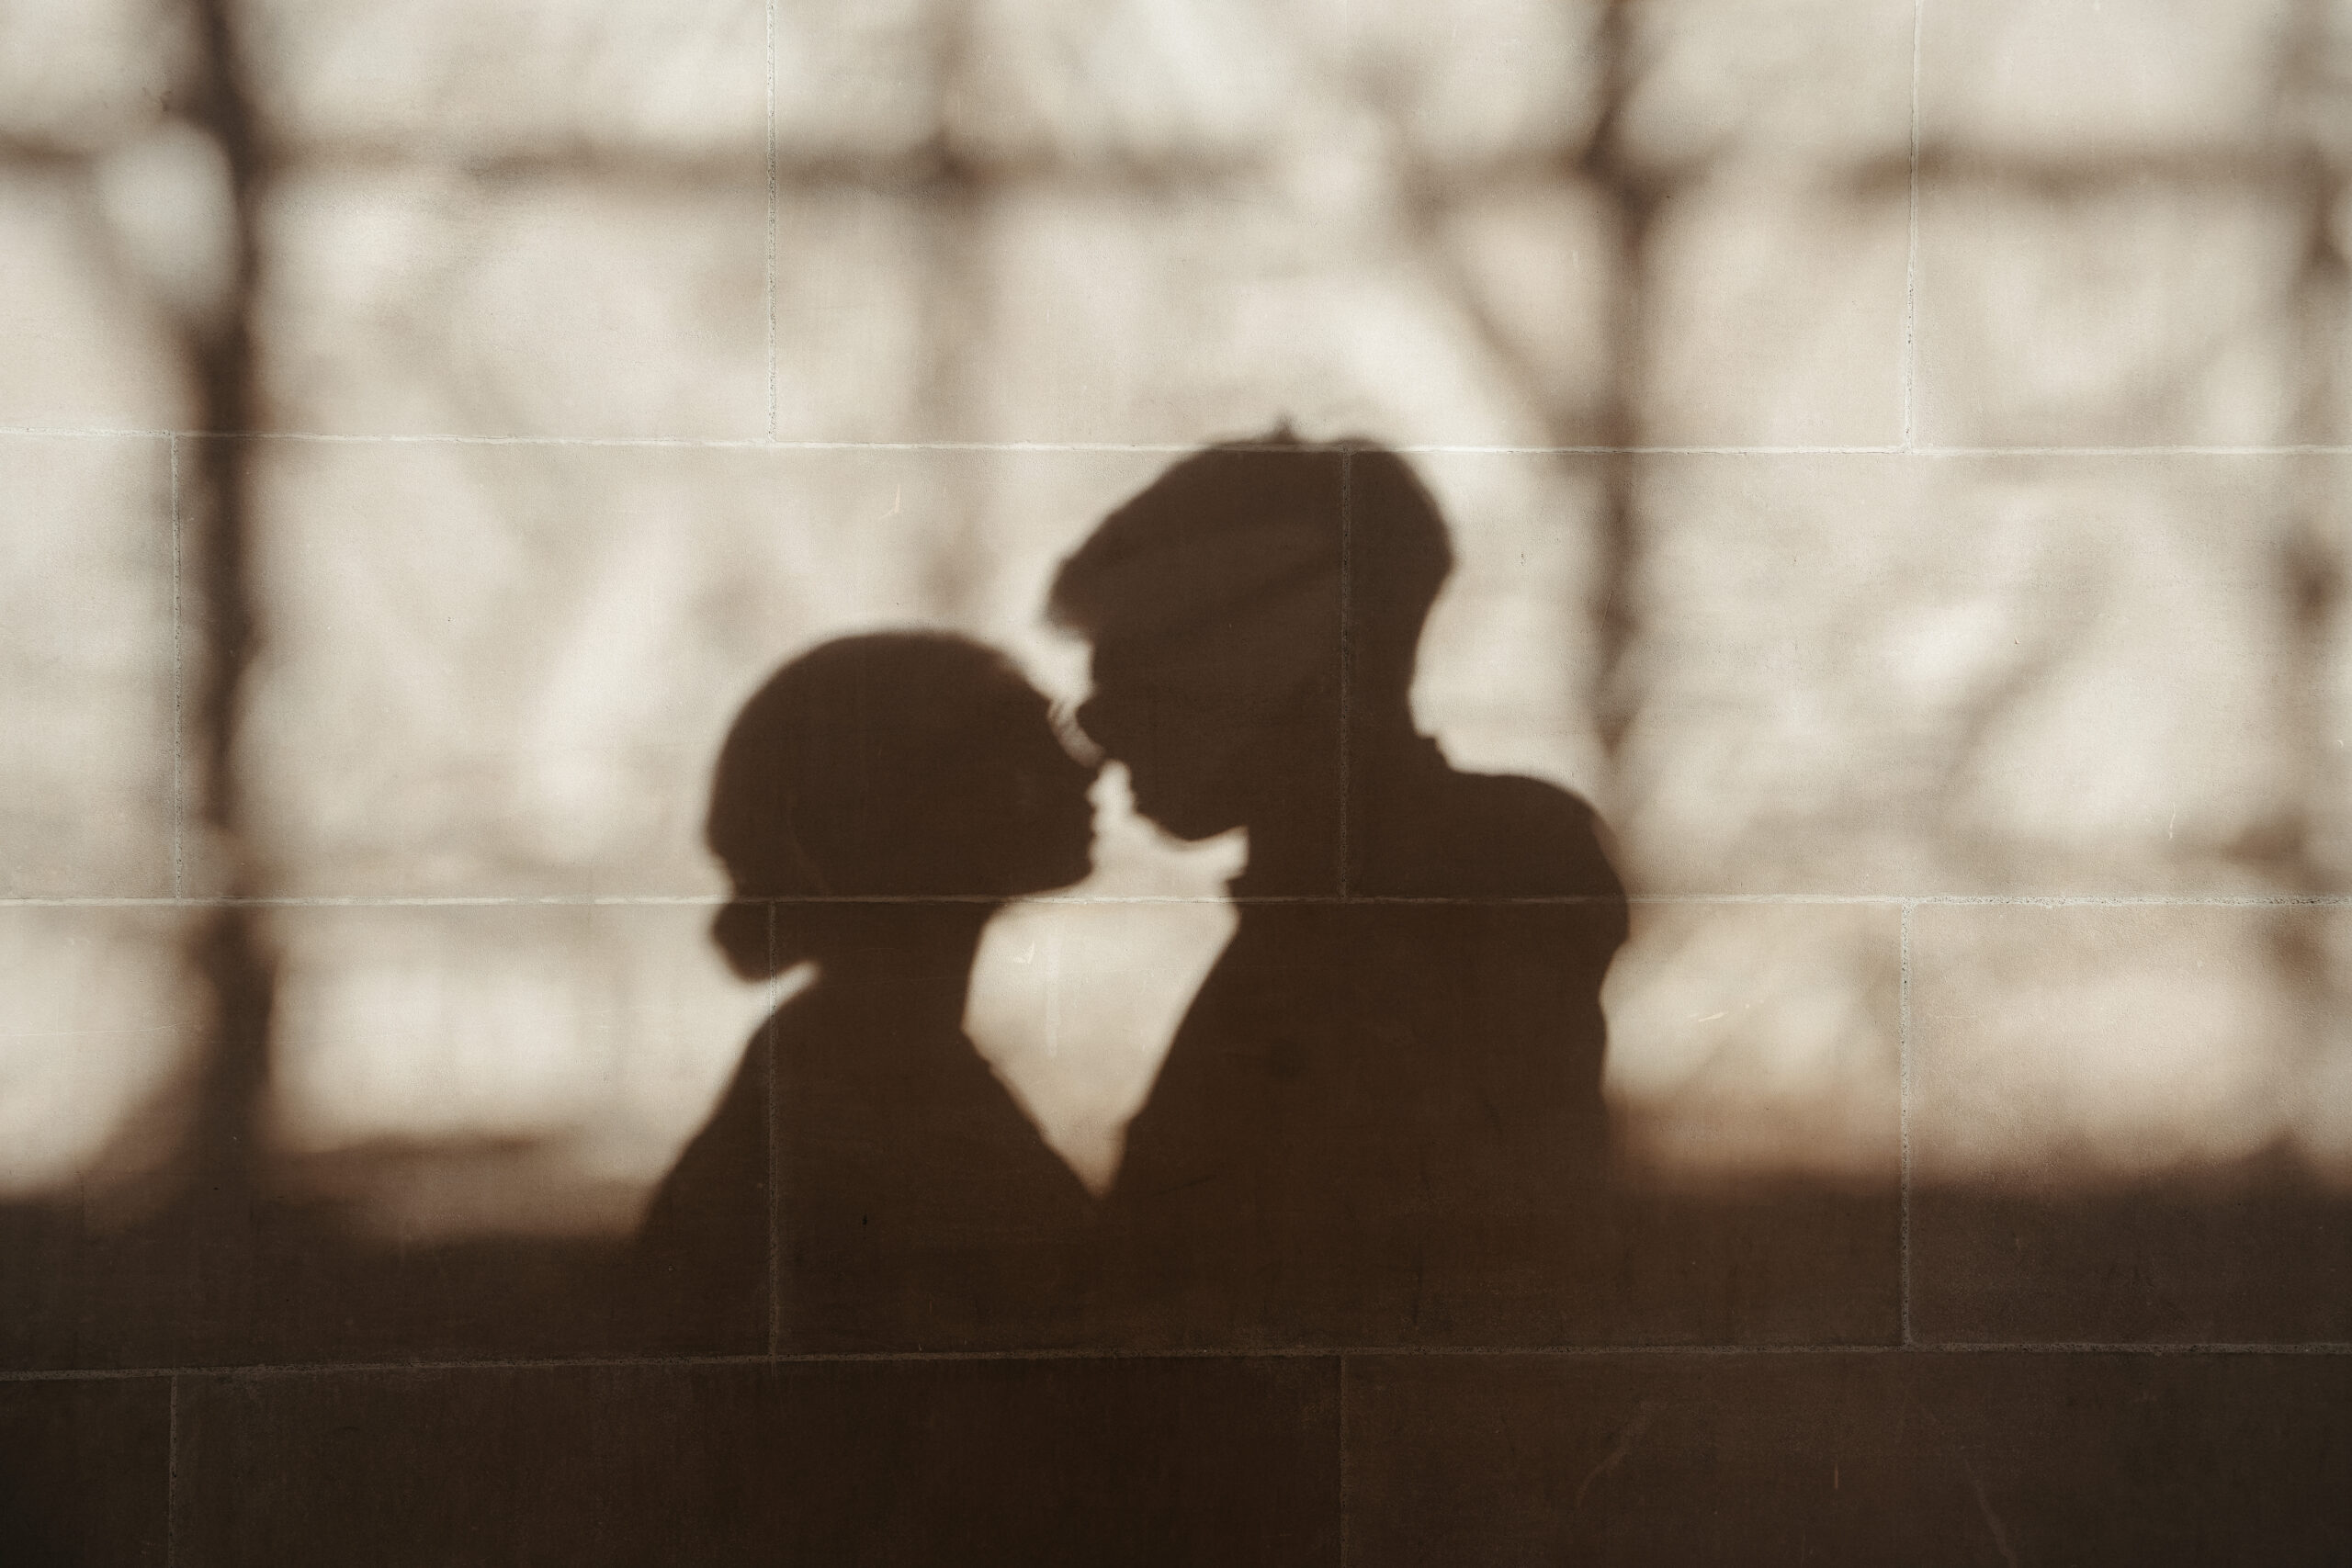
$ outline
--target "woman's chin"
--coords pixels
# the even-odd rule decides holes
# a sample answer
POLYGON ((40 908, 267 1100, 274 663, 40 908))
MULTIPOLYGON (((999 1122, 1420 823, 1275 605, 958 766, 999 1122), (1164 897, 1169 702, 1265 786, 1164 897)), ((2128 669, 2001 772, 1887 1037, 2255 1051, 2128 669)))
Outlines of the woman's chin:
POLYGON ((1053 859, 1041 859, 1012 896, 1031 897, 1061 891, 1086 880, 1094 872, 1091 838, 1088 842, 1053 859))

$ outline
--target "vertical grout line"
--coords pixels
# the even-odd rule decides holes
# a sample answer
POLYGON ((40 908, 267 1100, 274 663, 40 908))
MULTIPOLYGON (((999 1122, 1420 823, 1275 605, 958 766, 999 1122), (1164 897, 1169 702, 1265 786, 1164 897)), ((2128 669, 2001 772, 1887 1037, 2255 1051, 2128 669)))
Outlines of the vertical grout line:
POLYGON ((170 794, 171 891, 175 902, 185 897, 185 651, 183 637, 183 581, 181 491, 178 437, 175 433, 167 435, 170 538, 173 744, 170 794))
POLYGON ((765 136, 766 219, 763 284, 765 311, 767 396, 765 439, 773 444, 779 434, 777 310, 777 248, 779 220, 779 191, 776 122, 777 0, 767 0, 765 14, 766 79, 765 84, 765 136))
MULTIPOLYGON (((1061 926, 1049 924, 1045 934, 1046 995, 1046 1051, 1048 1060, 1058 1059, 1062 1020, 1062 969, 1061 926)), ((1094 902, 1093 897, 1080 900, 1085 903, 1094 902)))
POLYGON ((1899 1148, 1900 1152, 1899 1291, 1901 1343, 1907 1348, 1913 1344, 1912 1319, 1911 1211, 1913 1160, 1910 1125, 1912 1089, 1911 925, 1914 905, 1906 900, 1899 909, 1899 1148))
POLYGON ((1338 896, 1343 900, 1350 896, 1351 827, 1351 751, 1353 717, 1351 700, 1351 606, 1352 448, 1343 447, 1340 454, 1340 636, 1338 799, 1338 896))
POLYGON ((179 1377, 175 1374, 167 1379, 167 1443, 164 1548, 164 1568, 174 1568, 176 1559, 176 1543, 179 1512, 178 1457, 179 1453, 179 1377))
POLYGON ((1907 187, 1907 238, 1901 388, 1902 410, 1902 450, 1907 454, 1916 448, 1917 301, 1919 267, 1920 219, 1919 215, 1920 97, 1924 0, 1914 0, 1912 45, 1907 187))
POLYGON ((776 971, 778 906, 771 901, 766 907, 766 932, 769 975, 767 985, 768 1015, 760 1027, 758 1041, 764 1066, 764 1093, 767 1168, 767 1208, 765 1227, 765 1277, 768 1309, 767 1352, 771 1358, 780 1355, 783 1329, 782 1257, 779 1230, 782 1209, 780 1186, 782 1165, 778 1151, 777 1059, 777 1016, 782 1005, 782 986, 776 971))
POLYGON ((1339 1568, 1348 1568, 1351 1552, 1351 1503, 1349 1457, 1351 1445, 1348 1423, 1348 1383, 1349 1358, 1343 1351, 1339 1358, 1338 1394, 1339 1530, 1339 1568))

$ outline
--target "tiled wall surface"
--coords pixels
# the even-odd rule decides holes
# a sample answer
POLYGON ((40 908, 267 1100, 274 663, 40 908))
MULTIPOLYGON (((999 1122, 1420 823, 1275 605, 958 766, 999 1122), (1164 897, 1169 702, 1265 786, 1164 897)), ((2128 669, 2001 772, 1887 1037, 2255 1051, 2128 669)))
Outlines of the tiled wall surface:
MULTIPOLYGON (((0 0, 0 1562, 130 1563, 1968 1562, 2324 1562, 2352 1559, 2352 835, 2345 497, 2352 472, 2352 8, 2339 0, 0 0), (1276 425, 1399 447, 1443 506, 1460 561, 1423 641, 1414 707, 1457 767, 1532 774, 1591 799, 1610 826, 1634 924, 1605 991, 1623 1213, 1557 1300, 1374 1345, 1157 1321, 942 1335, 845 1357, 780 1332, 765 1266, 652 1303, 611 1253, 782 992, 736 980, 706 936, 723 878, 700 840, 712 758, 739 704, 778 662, 844 631, 936 624, 1007 647, 1057 695, 1083 690, 1085 655, 1040 616, 1054 564, 1178 456, 1276 425)), ((971 1029, 1075 1168, 1104 1174, 1183 997, 1163 972, 1216 949, 1233 848, 1159 841, 1108 799, 1091 881, 998 918, 971 1029)))

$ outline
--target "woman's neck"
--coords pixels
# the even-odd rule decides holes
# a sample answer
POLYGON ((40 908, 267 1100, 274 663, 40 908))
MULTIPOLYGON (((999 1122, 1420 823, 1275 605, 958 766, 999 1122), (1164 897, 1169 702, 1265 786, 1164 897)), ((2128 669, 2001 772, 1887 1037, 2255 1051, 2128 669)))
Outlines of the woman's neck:
POLYGON ((821 936, 808 945, 820 969, 818 984, 879 1021, 917 1032, 960 1032, 972 967, 982 932, 999 904, 990 900, 960 900, 846 903, 820 907, 812 911, 822 927, 821 936))

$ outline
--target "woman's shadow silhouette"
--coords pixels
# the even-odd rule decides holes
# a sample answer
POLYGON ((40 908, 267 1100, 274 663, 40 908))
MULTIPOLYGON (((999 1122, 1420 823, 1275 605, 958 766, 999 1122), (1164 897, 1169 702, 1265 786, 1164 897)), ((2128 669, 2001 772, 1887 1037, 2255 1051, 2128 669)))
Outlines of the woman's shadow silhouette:
POLYGON ((739 975, 765 980, 813 959, 818 977, 761 1026, 718 1110, 653 1198, 639 1251, 659 1290, 741 1290, 764 1270, 773 1332, 797 1349, 895 1349, 972 1337, 1046 1335, 1078 1310, 1095 1203, 966 1038, 962 1024, 972 960, 989 916, 1006 899, 1076 883, 1090 870, 1091 774, 1060 743, 1048 704, 1000 653, 943 633, 880 633, 831 641, 787 664, 744 706, 723 748, 714 784, 707 837, 734 885, 712 934, 739 975))

